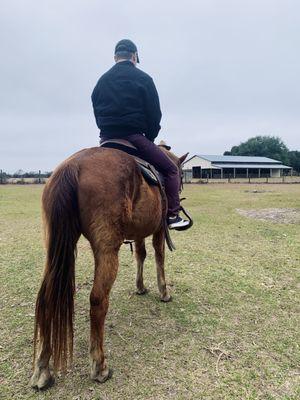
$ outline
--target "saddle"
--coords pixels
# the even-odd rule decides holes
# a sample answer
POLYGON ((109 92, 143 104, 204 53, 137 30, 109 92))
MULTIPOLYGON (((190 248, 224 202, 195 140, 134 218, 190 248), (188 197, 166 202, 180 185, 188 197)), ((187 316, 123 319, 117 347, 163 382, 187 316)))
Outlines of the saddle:
MULTIPOLYGON (((162 176, 154 167, 154 166, 139 157, 138 149, 131 143, 125 139, 121 139, 111 139, 100 142, 100 147, 117 149, 125 152, 133 156, 137 164, 140 169, 142 175, 148 184, 158 186, 162 199, 163 204, 163 208, 166 214, 167 208, 167 200, 164 187, 164 181, 162 176)), ((166 216, 163 215, 162 224, 164 228, 165 234, 165 239, 169 249, 171 251, 175 250, 175 246, 172 241, 170 235, 166 221, 166 216)), ((125 243, 129 243, 132 251, 132 241, 125 241, 125 243)))
POLYGON ((134 145, 128 141, 124 139, 110 139, 104 141, 100 143, 100 147, 111 148, 117 149, 125 152, 133 156, 144 178, 148 183, 148 184, 158 186, 164 191, 164 182, 163 177, 154 167, 154 166, 139 157, 138 149, 134 145))

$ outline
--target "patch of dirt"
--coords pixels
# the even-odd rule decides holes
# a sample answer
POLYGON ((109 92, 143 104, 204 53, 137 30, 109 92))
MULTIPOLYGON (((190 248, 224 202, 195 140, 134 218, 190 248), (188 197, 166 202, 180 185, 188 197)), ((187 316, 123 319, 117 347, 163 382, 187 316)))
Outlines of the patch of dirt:
POLYGON ((250 218, 252 218, 264 221, 270 221, 276 223, 292 224, 296 224, 300 223, 300 209, 284 208, 270 208, 266 209, 255 210, 251 210, 235 209, 241 215, 250 218))
POLYGON ((256 190, 246 190, 243 192, 248 193, 273 193, 273 191, 267 190, 260 190, 254 189, 256 190))

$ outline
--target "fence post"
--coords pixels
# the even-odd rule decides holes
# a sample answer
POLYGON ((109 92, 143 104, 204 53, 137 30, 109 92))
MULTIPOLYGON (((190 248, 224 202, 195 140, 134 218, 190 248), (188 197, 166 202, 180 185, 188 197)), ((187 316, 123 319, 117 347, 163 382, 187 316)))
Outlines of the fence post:
POLYGON ((41 170, 39 170, 38 177, 38 182, 40 185, 41 181, 41 170))
POLYGON ((0 184, 3 184, 3 171, 1 168, 0 173, 0 184))

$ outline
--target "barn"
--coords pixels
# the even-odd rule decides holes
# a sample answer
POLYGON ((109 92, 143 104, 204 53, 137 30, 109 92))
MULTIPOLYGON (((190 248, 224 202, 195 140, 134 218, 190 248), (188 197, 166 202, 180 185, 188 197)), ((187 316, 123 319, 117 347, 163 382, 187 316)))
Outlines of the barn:
POLYGON ((278 177, 292 174, 292 168, 285 165, 280 161, 264 157, 246 156, 202 155, 194 155, 183 164, 183 170, 186 183, 187 182, 196 179, 208 178, 212 179, 235 178, 249 178, 272 177, 278 177))

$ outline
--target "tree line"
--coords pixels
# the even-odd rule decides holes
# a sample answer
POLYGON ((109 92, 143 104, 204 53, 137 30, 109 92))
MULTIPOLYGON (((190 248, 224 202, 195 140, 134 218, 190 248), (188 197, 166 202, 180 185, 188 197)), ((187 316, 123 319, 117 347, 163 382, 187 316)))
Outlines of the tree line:
POLYGON ((0 170, 0 183, 6 183, 8 179, 13 178, 19 179, 32 178, 39 180, 41 180, 47 178, 51 176, 52 172, 47 171, 43 172, 39 171, 34 171, 24 172, 24 171, 20 169, 15 172, 16 173, 11 174, 6 172, 2 170, 0 170))
POLYGON ((244 156, 256 156, 267 157, 276 160, 280 161, 284 164, 292 167, 295 171, 300 172, 300 151, 293 150, 289 150, 281 138, 273 136, 257 136, 249 139, 245 142, 243 142, 236 146, 233 146, 230 151, 225 151, 223 155, 244 156))
POLYGON ((39 172, 35 171, 24 172, 22 169, 18 170, 14 173, 12 174, 7 174, 7 176, 14 178, 47 178, 51 176, 52 172, 47 172, 49 171, 44 172, 38 171, 39 172))

